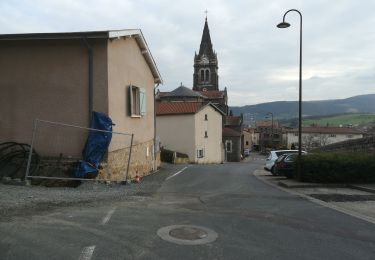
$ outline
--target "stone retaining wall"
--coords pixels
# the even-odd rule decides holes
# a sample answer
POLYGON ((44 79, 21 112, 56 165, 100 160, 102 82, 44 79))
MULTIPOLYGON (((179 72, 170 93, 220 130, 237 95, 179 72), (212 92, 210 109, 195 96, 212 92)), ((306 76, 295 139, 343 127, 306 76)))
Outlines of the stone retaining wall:
MULTIPOLYGON (((128 175, 128 179, 133 179, 137 175, 141 177, 145 176, 151 173, 153 169, 153 157, 152 153, 153 145, 153 140, 135 145, 133 145, 129 169, 128 175)), ((114 151, 113 151, 108 154, 106 162, 101 164, 103 168, 99 172, 97 179, 105 179, 113 181, 124 181, 126 177, 126 172, 129 155, 130 148, 126 148, 114 151)), ((160 166, 160 153, 156 153, 156 165, 158 169, 160 166)))
POLYGON ((311 152, 319 152, 317 151, 326 152, 337 152, 341 151, 354 152, 362 152, 375 154, 375 136, 370 136, 364 138, 345 141, 328 145, 315 149, 311 150, 311 152))

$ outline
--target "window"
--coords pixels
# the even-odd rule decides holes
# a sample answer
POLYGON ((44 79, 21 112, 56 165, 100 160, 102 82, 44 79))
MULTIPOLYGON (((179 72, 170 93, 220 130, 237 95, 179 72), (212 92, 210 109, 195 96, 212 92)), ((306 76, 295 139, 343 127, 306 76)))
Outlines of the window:
POLYGON ((231 153, 232 151, 232 141, 230 140, 226 140, 225 142, 226 152, 231 153))
POLYGON ((332 137, 336 137, 336 134, 331 134, 328 136, 332 137))
POLYGON ((145 116, 146 114, 146 98, 145 89, 130 85, 129 88, 129 115, 132 117, 138 117, 145 116))
POLYGON ((246 141, 246 145, 249 145, 249 143, 250 142, 246 141))
POLYGON ((205 121, 209 120, 208 119, 208 117, 206 113, 205 115, 205 121))
POLYGON ((202 149, 198 149, 197 152, 197 158, 203 158, 204 156, 204 150, 202 149))
POLYGON ((294 136, 298 136, 298 133, 294 133, 294 136))
POLYGON ((354 135, 350 134, 346 136, 349 138, 353 138, 353 136, 354 135))
POLYGON ((210 69, 200 69, 200 72, 199 73, 200 79, 199 79, 201 83, 209 83, 210 81, 210 69))
POLYGON ((208 134, 206 130, 205 132, 205 136, 203 137, 208 138, 208 134))

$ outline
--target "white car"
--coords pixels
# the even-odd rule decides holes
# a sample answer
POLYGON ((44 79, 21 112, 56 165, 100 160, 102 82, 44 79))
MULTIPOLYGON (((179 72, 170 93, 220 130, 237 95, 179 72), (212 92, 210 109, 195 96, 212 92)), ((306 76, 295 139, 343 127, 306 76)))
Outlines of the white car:
MULTIPOLYGON (((266 164, 264 168, 265 170, 270 171, 273 173, 274 165, 276 159, 283 154, 288 153, 298 153, 298 150, 276 150, 274 151, 270 151, 270 153, 266 160, 266 164)), ((304 151, 302 151, 302 153, 307 153, 304 151)))

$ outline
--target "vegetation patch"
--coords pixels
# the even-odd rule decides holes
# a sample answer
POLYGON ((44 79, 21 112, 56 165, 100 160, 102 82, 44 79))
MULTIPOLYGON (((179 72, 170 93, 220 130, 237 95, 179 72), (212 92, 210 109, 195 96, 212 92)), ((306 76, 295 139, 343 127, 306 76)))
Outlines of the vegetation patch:
POLYGON ((375 155, 372 155, 360 153, 317 153, 315 154, 311 154, 302 157, 302 173, 301 180, 305 182, 328 183, 375 183, 375 155))
POLYGON ((328 117, 322 117, 308 118, 303 120, 303 125, 305 126, 309 126, 314 124, 322 126, 341 126, 339 125, 348 126, 346 125, 355 126, 364 126, 375 122, 375 114, 345 114, 343 115, 339 115, 328 117))

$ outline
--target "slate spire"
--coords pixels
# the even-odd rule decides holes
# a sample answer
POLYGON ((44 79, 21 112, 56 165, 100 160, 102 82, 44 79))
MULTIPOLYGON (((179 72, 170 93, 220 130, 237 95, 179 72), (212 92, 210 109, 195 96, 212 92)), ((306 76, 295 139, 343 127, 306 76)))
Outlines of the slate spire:
POLYGON ((204 54, 209 57, 210 57, 214 54, 213 49, 210 34, 207 19, 206 17, 201 41, 199 53, 199 57, 200 56, 203 54, 204 54))

